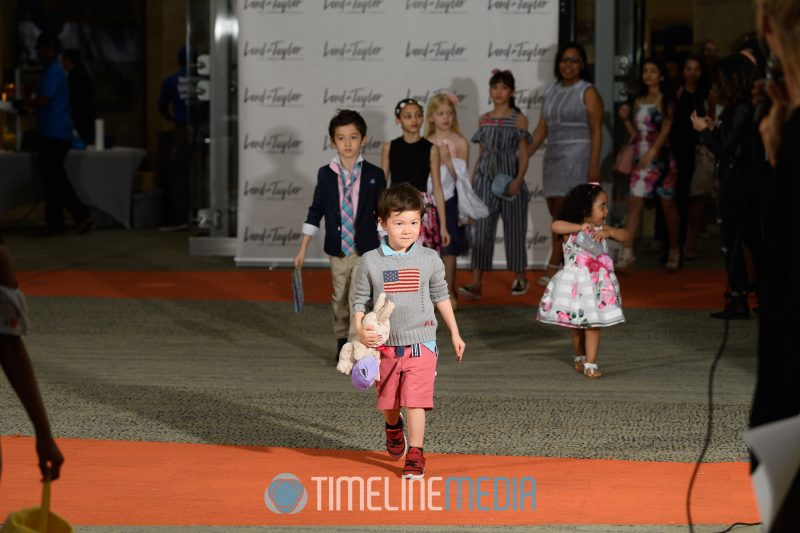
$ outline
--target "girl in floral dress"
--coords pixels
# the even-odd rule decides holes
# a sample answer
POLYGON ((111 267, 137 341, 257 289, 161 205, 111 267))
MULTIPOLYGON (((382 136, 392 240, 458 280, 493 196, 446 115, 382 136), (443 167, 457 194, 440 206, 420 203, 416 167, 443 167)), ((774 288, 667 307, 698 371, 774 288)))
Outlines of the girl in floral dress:
POLYGON ((640 79, 640 96, 635 101, 632 112, 627 104, 620 107, 619 114, 629 134, 634 137, 634 168, 630 176, 630 186, 626 219, 626 229, 629 235, 617 263, 617 270, 624 271, 630 269, 635 262, 634 247, 634 238, 641 220, 641 212, 646 198, 659 198, 665 219, 669 241, 669 250, 665 267, 669 271, 677 271, 680 261, 679 236, 679 216, 675 199, 677 180, 677 167, 668 143, 673 113, 663 69, 654 60, 648 59, 643 62, 640 79))
POLYGON ((551 279, 546 288, 538 308, 537 318, 540 322, 571 328, 575 370, 590 378, 598 378, 602 375, 596 362, 600 340, 600 328, 624 322, 619 286, 614 270, 613 262, 607 252, 607 238, 622 242, 629 238, 627 230, 605 226, 605 219, 608 213, 608 195, 598 183, 588 183, 576 186, 566 196, 558 219, 552 223, 552 232, 563 236, 564 266, 551 279))

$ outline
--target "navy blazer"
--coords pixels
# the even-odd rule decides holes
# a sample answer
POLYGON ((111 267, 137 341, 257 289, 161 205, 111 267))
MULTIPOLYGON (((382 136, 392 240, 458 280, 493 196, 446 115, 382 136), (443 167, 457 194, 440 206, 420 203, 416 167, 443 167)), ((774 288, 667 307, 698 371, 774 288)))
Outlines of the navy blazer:
MULTIPOLYGON (((319 227, 321 219, 325 217, 325 231, 324 250, 326 254, 337 257, 342 254, 341 243, 341 208, 339 200, 338 176, 328 164, 319 169, 312 203, 308 210, 306 223, 319 227)), ((362 163, 358 205, 356 210, 355 231, 355 243, 357 251, 361 255, 378 247, 379 243, 376 212, 380 193, 386 188, 385 176, 381 168, 364 160, 362 163)))

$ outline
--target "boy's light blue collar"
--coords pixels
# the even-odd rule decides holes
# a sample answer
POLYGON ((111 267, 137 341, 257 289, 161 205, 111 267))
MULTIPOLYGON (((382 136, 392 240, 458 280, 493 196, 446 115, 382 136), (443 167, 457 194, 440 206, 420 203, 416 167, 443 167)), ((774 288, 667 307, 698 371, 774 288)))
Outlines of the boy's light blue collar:
POLYGON ((381 240, 381 248, 384 256, 400 255, 401 256, 406 255, 412 251, 414 246, 416 243, 411 245, 410 247, 403 251, 397 251, 391 248, 388 243, 388 235, 381 240))

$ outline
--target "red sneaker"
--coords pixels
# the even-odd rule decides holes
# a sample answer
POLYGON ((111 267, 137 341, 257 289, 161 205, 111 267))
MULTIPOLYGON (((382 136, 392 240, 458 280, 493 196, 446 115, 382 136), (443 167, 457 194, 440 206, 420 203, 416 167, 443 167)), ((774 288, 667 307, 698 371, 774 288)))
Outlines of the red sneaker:
POLYGON ((402 478, 407 479, 424 479, 424 473, 425 459, 422 451, 419 448, 413 447, 407 451, 405 466, 403 470, 402 478))
POLYGON ((401 414, 399 420, 401 427, 397 429, 385 429, 386 437, 386 448, 390 457, 396 460, 402 459, 406 454, 408 450, 408 444, 404 432, 404 422, 401 414))

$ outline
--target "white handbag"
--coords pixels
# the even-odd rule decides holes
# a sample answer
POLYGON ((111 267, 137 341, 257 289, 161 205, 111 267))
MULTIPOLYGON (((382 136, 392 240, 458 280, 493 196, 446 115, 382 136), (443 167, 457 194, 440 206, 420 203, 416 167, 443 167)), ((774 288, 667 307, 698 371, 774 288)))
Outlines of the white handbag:
MULTIPOLYGON (((463 159, 453 157, 452 162, 457 175, 453 177, 445 164, 441 165, 440 174, 445 201, 452 197, 452 190, 456 191, 458 198, 459 224, 469 224, 489 215, 489 209, 473 189, 470 183, 466 163, 463 159)), ((429 175, 428 184, 428 193, 433 194, 432 181, 429 175)))
POLYGON ((467 224, 488 216, 490 210, 473 189, 467 171, 466 162, 460 159, 453 159, 454 168, 458 175, 455 181, 458 198, 459 220, 460 224, 467 224))

